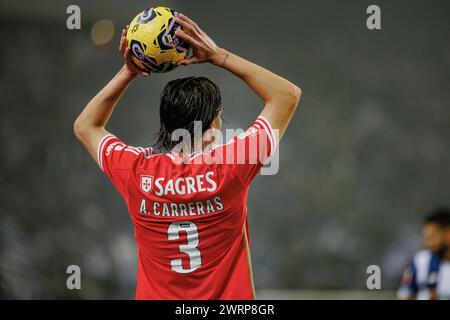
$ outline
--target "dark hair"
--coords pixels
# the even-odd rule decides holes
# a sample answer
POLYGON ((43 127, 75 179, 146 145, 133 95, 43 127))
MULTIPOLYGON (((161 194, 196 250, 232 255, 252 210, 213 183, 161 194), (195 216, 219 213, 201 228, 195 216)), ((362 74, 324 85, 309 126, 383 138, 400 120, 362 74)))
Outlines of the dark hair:
POLYGON ((219 87, 206 77, 191 76, 190 77, 173 80, 167 83, 163 90, 160 100, 160 127, 156 144, 161 149, 170 150, 179 143, 171 140, 173 130, 180 129, 184 129, 188 130, 191 136, 191 147, 194 143, 194 121, 201 121, 202 127, 202 135, 209 129, 212 123, 222 110, 221 97, 219 87))
POLYGON ((434 209, 430 214, 426 216, 424 220, 424 224, 428 224, 433 223, 437 224, 438 226, 442 228, 446 228, 450 227, 450 209, 446 207, 439 207, 441 208, 434 209))

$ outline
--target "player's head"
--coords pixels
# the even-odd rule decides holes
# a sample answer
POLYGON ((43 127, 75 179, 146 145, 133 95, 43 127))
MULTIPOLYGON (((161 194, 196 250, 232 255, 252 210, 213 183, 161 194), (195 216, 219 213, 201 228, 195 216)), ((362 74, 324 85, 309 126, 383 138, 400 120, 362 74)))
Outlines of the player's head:
POLYGON ((446 249, 450 244, 450 208, 441 207, 434 210, 428 215, 425 217, 423 225, 423 237, 425 246, 429 249, 437 253, 439 253, 446 249))
POLYGON ((190 145, 192 146, 198 141, 193 141, 196 136, 202 137, 205 132, 209 129, 220 129, 222 124, 221 119, 222 110, 221 95, 219 87, 206 77, 190 76, 192 77, 183 78, 170 81, 164 88, 160 100, 160 129, 158 135, 157 143, 158 147, 166 150, 170 150, 177 145, 179 141, 172 139, 172 133, 178 129, 184 129, 188 131, 191 138, 190 145), (201 122, 201 133, 194 134, 194 122, 197 122, 198 127, 201 122))

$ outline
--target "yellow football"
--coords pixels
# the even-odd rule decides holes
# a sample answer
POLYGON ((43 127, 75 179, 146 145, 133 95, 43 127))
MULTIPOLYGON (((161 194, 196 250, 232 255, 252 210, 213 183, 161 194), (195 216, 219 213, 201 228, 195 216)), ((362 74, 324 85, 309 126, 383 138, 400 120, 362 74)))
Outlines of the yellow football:
POLYGON ((184 59, 188 56, 190 49, 189 45, 174 34, 177 29, 183 30, 182 26, 176 23, 174 18, 179 14, 172 9, 165 7, 154 7, 143 11, 136 16, 131 22, 127 33, 127 38, 132 60, 139 68, 145 71, 156 72, 167 72, 173 70, 176 66, 176 62, 184 59))

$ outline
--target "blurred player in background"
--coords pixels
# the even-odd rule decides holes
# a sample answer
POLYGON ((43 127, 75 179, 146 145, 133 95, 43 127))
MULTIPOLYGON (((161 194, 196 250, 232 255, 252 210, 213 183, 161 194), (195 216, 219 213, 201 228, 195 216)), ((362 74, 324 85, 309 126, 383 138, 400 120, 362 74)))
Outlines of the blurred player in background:
POLYGON ((279 140, 283 135, 295 111, 300 98, 300 89, 285 79, 263 68, 217 46, 196 23, 182 14, 177 20, 187 32, 177 30, 176 35, 189 43, 193 49, 193 55, 180 63, 185 64, 208 62, 225 69, 243 80, 265 103, 264 108, 251 127, 244 133, 225 144, 212 145, 216 135, 205 138, 209 129, 220 129, 222 109, 220 91, 216 85, 204 77, 190 77, 171 81, 165 86, 161 97, 158 145, 169 152, 157 153, 151 148, 131 147, 110 133, 105 128, 117 102, 135 77, 139 74, 148 76, 132 63, 126 41, 126 28, 122 33, 120 49, 126 63, 115 77, 89 102, 74 124, 75 135, 125 199, 134 228, 138 251, 137 299, 255 299, 250 259, 247 210, 247 196, 250 184, 268 157, 272 155, 279 140), (190 135, 189 146, 200 146, 196 153, 174 150, 177 144, 172 135, 178 129, 185 129, 190 135), (201 121, 200 141, 195 140, 195 121, 201 121), (243 162, 235 162, 241 154, 243 162))
POLYGON ((439 208, 430 213, 425 219, 423 225, 423 237, 425 249, 420 251, 415 254, 410 265, 404 272, 401 285, 397 293, 398 299, 417 299, 421 300, 450 299, 450 208, 439 208))

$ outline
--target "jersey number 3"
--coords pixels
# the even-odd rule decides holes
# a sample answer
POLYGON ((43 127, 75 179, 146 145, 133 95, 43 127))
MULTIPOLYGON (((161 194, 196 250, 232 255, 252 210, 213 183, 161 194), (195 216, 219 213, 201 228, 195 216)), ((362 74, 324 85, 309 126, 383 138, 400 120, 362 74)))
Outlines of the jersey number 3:
POLYGON ((199 242, 199 237, 197 227, 195 224, 189 221, 185 221, 181 222, 175 222, 170 224, 168 228, 168 240, 178 240, 180 236, 180 231, 186 232, 187 238, 187 244, 179 244, 179 251, 188 255, 190 262, 190 269, 184 269, 183 266, 182 259, 174 259, 170 262, 172 270, 178 273, 190 273, 198 269, 201 265, 201 254, 198 248, 199 242))

